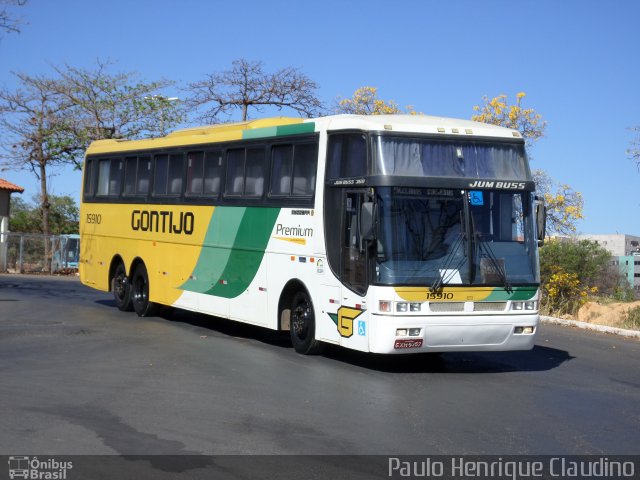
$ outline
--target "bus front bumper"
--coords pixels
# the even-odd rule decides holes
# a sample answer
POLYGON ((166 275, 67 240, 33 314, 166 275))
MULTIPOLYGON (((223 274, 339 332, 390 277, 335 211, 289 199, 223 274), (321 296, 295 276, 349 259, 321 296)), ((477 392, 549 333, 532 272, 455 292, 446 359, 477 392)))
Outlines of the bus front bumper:
POLYGON ((370 352, 392 354, 428 352, 528 350, 533 348, 540 315, 536 314, 512 314, 473 316, 455 315, 422 317, 412 316, 392 316, 373 314, 371 320, 370 352))

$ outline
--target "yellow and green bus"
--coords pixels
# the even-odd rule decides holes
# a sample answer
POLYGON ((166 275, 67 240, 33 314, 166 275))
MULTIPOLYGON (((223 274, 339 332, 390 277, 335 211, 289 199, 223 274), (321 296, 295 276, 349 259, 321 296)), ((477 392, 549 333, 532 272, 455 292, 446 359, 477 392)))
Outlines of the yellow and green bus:
POLYGON ((83 284, 112 293, 118 309, 149 317, 163 305, 212 315, 271 329, 289 331, 295 351, 305 354, 318 353, 326 343, 367 352, 388 353, 532 349, 538 322, 539 276, 538 245, 544 234, 544 207, 537 199, 521 135, 517 131, 480 123, 439 117, 394 115, 369 116, 339 115, 312 119, 275 118, 181 130, 160 138, 140 140, 103 140, 92 143, 86 154, 82 190, 80 276, 83 284))

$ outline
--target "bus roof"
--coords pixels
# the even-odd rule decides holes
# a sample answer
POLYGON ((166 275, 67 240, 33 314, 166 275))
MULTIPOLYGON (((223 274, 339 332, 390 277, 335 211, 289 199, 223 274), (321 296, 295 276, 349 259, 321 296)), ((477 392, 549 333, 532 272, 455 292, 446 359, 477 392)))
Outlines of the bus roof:
POLYGON ((489 124, 460 119, 422 115, 335 115, 309 119, 285 117, 276 117, 233 123, 227 123, 177 130, 163 137, 138 140, 112 139, 93 141, 87 151, 87 155, 165 148, 176 146, 196 145, 247 139, 290 135, 328 130, 392 131, 396 132, 451 135, 459 135, 463 137, 489 137, 523 139, 518 131, 489 124))

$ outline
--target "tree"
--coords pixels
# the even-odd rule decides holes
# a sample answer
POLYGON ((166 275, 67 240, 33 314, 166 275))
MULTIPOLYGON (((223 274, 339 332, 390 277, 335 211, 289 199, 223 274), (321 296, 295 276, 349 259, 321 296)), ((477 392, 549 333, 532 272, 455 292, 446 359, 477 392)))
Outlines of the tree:
POLYGON ((231 70, 210 74, 203 80, 189 84, 186 90, 190 94, 187 103, 190 107, 203 110, 197 120, 210 123, 219 123, 225 115, 228 120, 236 110, 240 110, 242 121, 249 119, 249 109, 252 108, 261 113, 266 106, 276 107, 279 111, 285 108, 291 109, 300 114, 310 117, 318 113, 322 108, 322 104, 316 95, 317 84, 296 68, 286 67, 273 73, 265 73, 262 62, 239 59, 232 62, 231 70))
POLYGON ((543 170, 537 169, 533 171, 533 176, 537 191, 544 199, 547 210, 547 218, 546 229, 548 234, 572 235, 576 233, 576 222, 584 218, 583 213, 583 206, 584 204, 582 194, 566 184, 561 184, 556 186, 552 178, 543 170))
POLYGON ((403 113, 413 114, 417 114, 412 106, 407 106, 404 112, 402 110, 396 102, 392 100, 386 101, 378 98, 377 93, 377 87, 364 86, 356 89, 352 97, 344 99, 338 99, 335 109, 336 113, 366 115, 399 114, 403 113))
POLYGON ((2 132, 1 139, 3 150, 0 154, 1 163, 9 168, 30 170, 40 181, 40 207, 42 211, 42 232, 50 235, 49 214, 50 206, 48 190, 48 176, 51 169, 67 163, 69 159, 78 154, 78 145, 68 136, 68 114, 72 106, 58 93, 52 89, 52 79, 40 76, 34 76, 18 73, 17 77, 19 86, 14 90, 4 88, 0 89, 0 128, 2 132))
MULTIPOLYGON (((547 123, 533 108, 524 108, 522 102, 526 95, 523 91, 516 95, 516 103, 512 105, 508 104, 507 96, 503 94, 493 98, 483 97, 483 105, 472 107, 476 113, 471 116, 472 120, 515 129, 520 132, 529 148, 538 140, 544 136, 547 123)), ((566 184, 556 186, 555 183, 547 173, 541 170, 534 170, 533 174, 537 193, 544 198, 547 208, 547 232, 551 234, 571 234, 576 232, 576 222, 583 218, 583 201, 582 194, 566 184)))
MULTIPOLYGON (((52 195, 49 197, 50 209, 50 233, 55 235, 66 234, 79 233, 79 210, 78 206, 73 198, 69 196, 56 196, 52 195)), ((9 222, 9 230, 13 232, 28 233, 43 233, 42 226, 42 209, 37 206, 40 202, 39 196, 35 195, 33 199, 35 206, 18 197, 11 196, 11 216, 9 222)))
POLYGON ((28 233, 41 233, 42 223, 42 219, 36 214, 36 210, 23 199, 14 195, 10 197, 10 208, 9 231, 13 232, 28 233))
POLYGON ((640 126, 636 126, 630 130, 637 132, 637 136, 631 143, 631 147, 627 151, 628 157, 637 163, 639 170, 640 168, 640 126))
MULTIPOLYGON (((59 77, 50 82, 50 89, 63 98, 73 107, 67 111, 67 133, 78 147, 79 152, 84 152, 92 141, 103 139, 120 138, 133 139, 166 135, 168 130, 183 122, 186 117, 184 106, 177 98, 170 98, 162 95, 161 91, 175 83, 168 80, 141 82, 136 80, 136 74, 132 72, 109 73, 110 63, 98 60, 95 69, 83 69, 70 66, 53 67, 59 77)), ((79 169, 82 161, 82 156, 76 156, 71 160, 79 169)))
MULTIPOLYGON (((0 10, 0 31, 4 31, 8 33, 15 32, 19 32, 20 20, 14 18, 9 12, 9 11, 4 8, 0 10)), ((13 5, 22 6, 26 4, 27 0, 0 0, 0 4, 8 4, 13 5)))
POLYGON ((621 300, 628 300, 633 298, 633 292, 626 279, 612 262, 610 252, 595 242, 587 240, 559 239, 548 241, 540 251, 540 265, 543 296, 543 306, 548 312, 558 314, 575 314, 578 308, 587 300, 588 296, 593 294, 608 295, 621 300))
POLYGON ((547 123, 533 108, 525 109, 522 106, 522 101, 527 93, 521 92, 516 95, 516 103, 512 105, 507 104, 507 95, 502 94, 492 99, 483 96, 483 105, 479 106, 474 106, 473 109, 477 113, 472 116, 472 120, 518 130, 526 141, 528 146, 530 146, 544 135, 547 123))
POLYGON ((120 73, 112 74, 107 71, 108 63, 98 61, 97 69, 88 70, 67 66, 54 68, 56 76, 32 76, 22 73, 16 73, 18 86, 14 89, 0 88, 0 164, 6 168, 30 170, 40 181, 39 207, 42 211, 42 233, 51 234, 50 222, 49 177, 51 169, 66 165, 81 167, 84 152, 91 141, 107 138, 137 138, 156 135, 184 119, 184 111, 181 106, 160 95, 160 89, 169 86, 172 82, 162 81, 145 83, 135 82, 133 73, 120 73))

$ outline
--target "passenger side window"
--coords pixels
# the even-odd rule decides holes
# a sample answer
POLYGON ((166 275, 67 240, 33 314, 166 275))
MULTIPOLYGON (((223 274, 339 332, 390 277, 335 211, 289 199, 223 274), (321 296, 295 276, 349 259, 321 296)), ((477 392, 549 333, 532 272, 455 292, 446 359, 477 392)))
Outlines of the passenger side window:
POLYGON ((150 184, 151 161, 150 157, 138 157, 137 174, 136 195, 145 195, 149 194, 150 184))
POLYGON ((151 158, 147 156, 142 157, 129 157, 125 158, 124 171, 124 195, 146 195, 149 193, 149 189, 151 166, 151 158))
POLYGON ((204 178, 203 193, 206 195, 210 195, 219 196, 222 174, 222 151, 214 151, 212 152, 206 152, 204 163, 204 178))
POLYGON ((98 181, 97 196, 117 196, 120 194, 120 190, 122 173, 122 159, 102 159, 98 161, 98 181))
POLYGON ((291 183, 293 156, 293 145, 277 145, 272 148, 272 160, 271 183, 271 187, 270 191, 272 196, 288 196, 291 192, 291 183))
POLYGON ((230 196, 241 196, 244 190, 244 165, 245 149, 234 149, 232 150, 228 150, 226 155, 227 171, 225 190, 225 195, 230 196))
POLYGON ((176 154, 166 155, 155 155, 155 165, 154 184, 153 191, 154 195, 165 196, 165 195, 176 196, 182 194, 183 159, 182 154, 176 154))
POLYGON ((295 146, 293 168, 293 177, 292 194, 295 196, 310 196, 314 194, 315 187, 317 164, 317 144, 301 144, 295 146))
POLYGON ((265 161, 264 147, 257 148, 239 149, 227 150, 227 175, 225 189, 225 195, 232 196, 261 197, 264 190, 264 167, 265 161))
POLYGON ((245 173, 245 185, 244 196, 257 197, 262 196, 264 189, 264 148, 255 148, 247 149, 245 173))
POLYGON ((187 155, 187 187, 186 191, 187 195, 203 195, 204 179, 204 152, 189 152, 187 155))
POLYGON ((135 193, 136 176, 137 166, 137 157, 126 157, 125 160, 125 168, 124 191, 124 195, 134 195, 135 193))
POLYGON ((331 134, 329 140, 327 158, 327 179, 332 180, 351 177, 361 177, 367 175, 367 160, 366 137, 362 134, 331 134))
POLYGON ((93 196, 94 190, 93 174, 95 162, 93 159, 87 159, 86 162, 84 174, 84 187, 83 192, 85 197, 89 197, 93 196))
POLYGON ((285 145, 277 145, 272 148, 272 162, 271 185, 270 192, 272 196, 303 196, 307 197, 313 195, 315 185, 317 164, 317 144, 307 144, 285 145))

